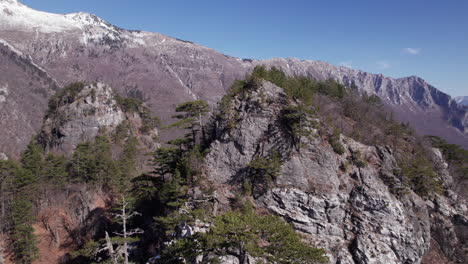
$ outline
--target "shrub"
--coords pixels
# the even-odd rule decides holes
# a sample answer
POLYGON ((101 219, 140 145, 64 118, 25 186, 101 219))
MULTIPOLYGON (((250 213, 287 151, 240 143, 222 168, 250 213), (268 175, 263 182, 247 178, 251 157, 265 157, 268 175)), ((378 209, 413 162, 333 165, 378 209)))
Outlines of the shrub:
POLYGON ((254 159, 248 164, 249 172, 249 176, 254 186, 254 188, 258 188, 260 192, 262 192, 269 188, 276 180, 279 175, 281 166, 281 162, 279 154, 277 151, 273 151, 271 154, 266 157, 261 156, 254 159))
POLYGON ((77 82, 69 85, 60 90, 54 95, 51 97, 48 103, 48 109, 47 114, 48 116, 54 114, 60 106, 60 105, 70 103, 76 100, 76 97, 81 90, 87 85, 83 82, 77 82))
POLYGON ((115 98, 117 105, 121 107, 122 111, 127 112, 125 113, 138 112, 136 113, 140 112, 140 108, 142 104, 143 103, 139 100, 134 98, 123 97, 119 95, 116 95, 115 98))
POLYGON ((352 153, 352 160, 355 165, 360 168, 366 167, 368 164, 368 163, 362 156, 361 152, 358 150, 357 150, 352 153))
POLYGON ((427 197, 435 193, 443 193, 444 188, 436 172, 435 171, 432 163, 427 156, 423 147, 417 145, 413 153, 405 153, 399 156, 398 164, 401 169, 400 175, 403 179, 403 183, 407 186, 411 188, 414 192, 423 197, 427 197))
POLYGON ((339 130, 335 128, 333 134, 329 136, 328 141, 333 149, 337 154, 341 155, 345 153, 345 149, 343 145, 340 141, 340 135, 339 130))

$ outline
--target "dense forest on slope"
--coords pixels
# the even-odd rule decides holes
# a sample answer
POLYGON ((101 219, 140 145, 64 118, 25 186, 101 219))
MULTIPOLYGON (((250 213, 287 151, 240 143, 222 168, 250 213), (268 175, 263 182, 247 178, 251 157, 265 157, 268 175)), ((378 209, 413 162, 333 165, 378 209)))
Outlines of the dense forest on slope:
MULTIPOLYGON (((444 185, 433 162, 432 147, 440 148, 459 184, 467 184, 467 152, 436 137, 425 138, 417 135, 408 124, 397 123, 378 98, 359 91, 356 86, 346 87, 333 80, 321 81, 299 76, 292 77, 277 69, 258 66, 243 80, 236 81, 220 102, 217 109, 206 122, 209 111, 208 104, 199 100, 182 103, 176 107, 175 122, 162 127, 137 99, 116 96, 118 107, 127 113, 139 113, 144 121, 138 130, 128 120, 123 122, 111 133, 102 129, 93 140, 78 144, 70 156, 51 151, 59 138, 41 135, 30 143, 19 161, 0 161, 0 191, 2 232, 10 236, 10 251, 14 253, 15 263, 32 263, 38 256, 36 245, 38 239, 34 234, 33 223, 37 221, 39 204, 52 193, 67 192, 75 185, 85 185, 92 189, 99 189, 109 194, 110 200, 105 212, 98 216, 103 219, 93 232, 76 232, 73 243, 74 250, 62 257, 62 263, 144 263, 152 258, 151 263, 191 263, 203 255, 203 263, 218 263, 228 256, 238 259, 238 263, 245 263, 249 259, 271 263, 303 263, 326 262, 325 251, 310 243, 287 222, 256 205, 256 199, 277 185, 280 169, 289 151, 276 149, 252 159, 246 169, 246 177, 232 184, 237 190, 228 207, 218 207, 219 191, 215 188, 217 183, 207 177, 205 158, 211 150, 210 146, 220 133, 229 133, 239 122, 240 114, 235 106, 239 101, 246 100, 267 81, 283 89, 285 96, 277 121, 291 148, 300 154, 308 139, 319 138, 328 144, 338 156, 347 152, 343 143, 342 135, 368 145, 387 146, 397 159, 399 170, 394 172, 401 181, 395 182, 393 178, 384 179, 395 196, 403 196, 410 190, 427 199, 438 194, 444 194, 448 186, 444 185), (172 140, 150 153, 153 170, 142 172, 139 168, 137 133, 146 133, 157 126, 161 129, 186 130, 186 136, 172 140)), ((60 116, 59 107, 73 102, 86 85, 76 82, 58 93, 49 102, 48 118, 60 116)), ((345 171, 351 166, 363 168, 374 162, 364 153, 356 151, 339 168, 345 171)), ((247 105, 246 111, 255 111, 255 106, 247 105)), ((262 100, 270 100, 267 94, 261 94, 262 100)))

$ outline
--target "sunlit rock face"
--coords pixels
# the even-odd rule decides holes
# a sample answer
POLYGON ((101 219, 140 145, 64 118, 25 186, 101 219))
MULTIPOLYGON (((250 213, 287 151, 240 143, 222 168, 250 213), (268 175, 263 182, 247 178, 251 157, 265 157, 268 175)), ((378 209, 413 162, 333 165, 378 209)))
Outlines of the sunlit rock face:
POLYGON ((125 116, 114 98, 112 89, 101 83, 86 86, 76 95, 76 99, 72 102, 60 106, 54 111, 48 114, 44 122, 41 137, 47 141, 46 147, 57 149, 65 153, 71 153, 79 143, 93 140, 100 131, 100 130, 105 129, 107 133, 111 133, 118 125, 124 121, 125 116))
MULTIPOLYGON (((367 146, 342 135, 340 140, 345 149, 345 154, 339 155, 312 129, 313 138, 302 138, 302 146, 299 150, 293 147, 290 138, 285 134, 278 120, 279 113, 288 103, 281 89, 265 81, 258 90, 249 92, 248 96, 238 96, 233 99, 232 108, 236 118, 235 127, 231 127, 228 118, 218 120, 214 129, 215 138, 206 159, 206 173, 209 179, 216 183, 221 204, 225 203, 239 190, 235 188, 248 176, 248 165, 255 157, 264 156, 274 150, 281 154, 282 162, 280 173, 273 187, 264 192, 253 191, 254 200, 257 206, 282 217, 289 222, 312 243, 325 249, 332 263, 420 263, 429 250, 432 243, 440 245, 446 255, 456 261, 465 261, 466 257, 463 249, 466 245, 463 233, 468 229, 466 201, 450 190, 451 195, 423 199, 411 191, 396 196, 388 183, 394 186, 402 186, 401 177, 395 174, 399 169, 391 149, 381 146, 367 146), (353 154, 358 151, 369 161, 365 167, 348 162, 353 154)), ((439 169, 438 173, 446 186, 451 186, 453 181, 447 170, 447 166, 439 151, 435 149, 433 161, 439 169)))

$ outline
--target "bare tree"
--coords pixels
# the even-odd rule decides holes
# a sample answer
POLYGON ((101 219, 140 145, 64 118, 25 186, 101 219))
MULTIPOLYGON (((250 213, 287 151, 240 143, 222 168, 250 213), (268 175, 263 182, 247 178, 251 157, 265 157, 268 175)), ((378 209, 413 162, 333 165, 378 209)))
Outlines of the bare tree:
POLYGON ((111 214, 115 217, 118 218, 122 221, 122 233, 114 232, 114 234, 122 238, 123 238, 122 244, 118 245, 115 249, 112 239, 106 230, 106 242, 103 248, 98 251, 107 251, 110 257, 113 264, 119 264, 119 259, 123 258, 124 264, 129 264, 129 251, 128 244, 129 238, 137 234, 142 234, 144 231, 138 228, 132 229, 128 229, 128 220, 137 215, 141 215, 137 212, 132 212, 130 213, 128 209, 129 203, 125 198, 125 196, 122 196, 122 201, 121 206, 118 213, 111 214))

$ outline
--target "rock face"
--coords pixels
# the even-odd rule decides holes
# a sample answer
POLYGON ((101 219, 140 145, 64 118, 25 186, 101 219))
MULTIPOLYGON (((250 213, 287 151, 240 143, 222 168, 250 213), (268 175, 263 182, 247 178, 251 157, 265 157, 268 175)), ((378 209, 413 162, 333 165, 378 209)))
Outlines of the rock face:
POLYGON ((143 134, 142 127, 146 126, 145 122, 155 121, 149 117, 144 115, 149 113, 143 113, 145 107, 141 106, 133 111, 124 112, 123 106, 119 104, 114 91, 111 87, 101 83, 96 83, 78 88, 80 89, 72 99, 70 93, 66 93, 56 101, 57 106, 53 111, 49 109, 40 133, 39 139, 47 150, 58 151, 70 155, 78 144, 88 141, 92 141, 99 133, 108 135, 112 135, 120 125, 124 125, 124 121, 129 123, 129 132, 139 140, 141 146, 149 150, 154 150, 157 146, 155 140, 158 136, 158 130, 154 127, 149 128, 143 134))
MULTIPOLYGON (((426 201, 411 191, 401 195, 395 195, 386 183, 391 181, 397 186, 401 185, 401 179, 393 174, 398 168, 391 151, 385 147, 374 147, 366 146, 342 136, 341 140, 346 150, 343 155, 336 154, 327 142, 323 141, 319 136, 302 139, 303 147, 299 150, 293 147, 289 139, 282 131, 277 119, 278 114, 287 102, 281 89, 269 83, 264 83, 261 88, 243 97, 237 96, 232 104, 237 117, 235 129, 227 127, 228 122, 220 121, 216 127, 216 139, 212 144, 207 159, 207 176, 221 188, 228 190, 223 194, 229 198, 231 192, 236 189, 235 185, 245 180, 248 163, 258 156, 265 156, 273 149, 278 149, 282 157, 281 171, 274 187, 264 193, 254 194, 257 206, 265 208, 289 221, 313 243, 326 249, 332 263, 421 263, 422 258, 429 250, 431 243, 436 243, 451 260, 462 262, 467 260, 464 248, 466 248, 467 214, 466 202, 454 194, 450 197, 437 196, 426 201), (351 156, 359 151, 368 164, 364 166, 348 162, 351 156)), ((450 183, 450 176, 442 164, 440 164, 442 179, 450 183)))
POLYGON ((243 60, 227 56, 205 47, 159 34, 140 31, 130 31, 118 28, 93 15, 82 13, 62 15, 46 13, 34 10, 16 1, 0 0, 0 31, 3 38, 25 54, 30 54, 35 62, 63 84, 84 80, 89 82, 100 81, 108 84, 125 95, 132 94, 139 94, 157 115, 161 116, 163 121, 167 121, 173 113, 174 105, 187 100, 204 99, 214 106, 236 79, 240 79, 257 65, 262 64, 279 67, 289 74, 310 76, 319 79, 333 78, 347 85, 355 84, 360 89, 379 96, 396 112, 396 116, 402 121, 409 121, 421 133, 441 136, 453 143, 461 144, 468 148, 467 124, 468 120, 466 108, 462 108, 447 95, 439 91, 420 78, 414 77, 395 79, 316 61, 302 61, 297 59, 243 60))
POLYGON ((126 118, 124 114, 113 97, 113 92, 111 88, 103 84, 100 83, 86 86, 76 95, 76 99, 72 102, 59 107, 54 112, 49 114, 45 119, 41 135, 47 142, 48 147, 58 149, 66 153, 71 153, 78 144, 85 141, 93 140, 101 129, 105 129, 111 132, 126 118))

